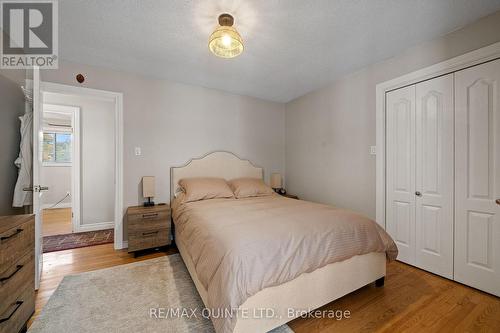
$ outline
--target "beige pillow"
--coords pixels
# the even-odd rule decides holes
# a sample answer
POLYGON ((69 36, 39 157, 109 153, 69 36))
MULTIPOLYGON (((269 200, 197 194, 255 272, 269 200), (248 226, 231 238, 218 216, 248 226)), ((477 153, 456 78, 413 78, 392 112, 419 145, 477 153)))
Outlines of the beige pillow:
POLYGON ((238 178, 230 181, 229 184, 236 198, 240 198, 260 196, 265 196, 270 195, 274 193, 274 191, 260 179, 256 178, 238 178))
POLYGON ((219 178, 202 177, 198 178, 185 178, 180 180, 179 184, 185 194, 184 202, 188 202, 208 199, 219 198, 234 198, 233 192, 232 192, 225 179, 219 178))

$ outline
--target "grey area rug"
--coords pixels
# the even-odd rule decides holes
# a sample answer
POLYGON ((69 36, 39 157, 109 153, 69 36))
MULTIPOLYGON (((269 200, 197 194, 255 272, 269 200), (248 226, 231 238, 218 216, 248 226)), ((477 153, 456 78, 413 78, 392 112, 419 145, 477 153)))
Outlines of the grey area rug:
MULTIPOLYGON (((151 309, 199 309, 198 315, 202 313, 203 303, 179 254, 139 262, 65 277, 42 310, 41 314, 30 327, 29 332, 34 333, 123 332, 139 332, 143 333, 158 332, 178 333, 191 332, 214 332, 212 322, 201 315, 186 317, 180 316, 156 318, 151 318, 151 309)), ((274 333, 294 333, 286 324, 272 331, 274 333)))

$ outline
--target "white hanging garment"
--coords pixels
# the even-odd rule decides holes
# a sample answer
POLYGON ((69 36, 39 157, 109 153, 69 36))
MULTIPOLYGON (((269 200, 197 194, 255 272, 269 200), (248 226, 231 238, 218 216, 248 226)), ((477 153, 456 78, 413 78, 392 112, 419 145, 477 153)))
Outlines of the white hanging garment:
POLYGON ((31 111, 27 111, 23 116, 19 118, 21 122, 20 130, 21 134, 20 151, 18 158, 16 159, 14 163, 19 169, 17 181, 15 187, 13 201, 13 207, 21 207, 29 205, 32 205, 32 192, 22 190, 25 188, 32 188, 32 170, 33 148, 33 114, 31 111))

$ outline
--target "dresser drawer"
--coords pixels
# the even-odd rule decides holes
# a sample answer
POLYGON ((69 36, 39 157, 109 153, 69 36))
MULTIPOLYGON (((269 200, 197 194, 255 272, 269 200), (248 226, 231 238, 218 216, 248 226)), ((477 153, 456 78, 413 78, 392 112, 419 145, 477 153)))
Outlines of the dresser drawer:
POLYGON ((171 243, 170 234, 170 228, 163 227, 165 228, 150 229, 132 232, 129 229, 128 246, 128 251, 131 252, 140 250, 145 249, 159 247, 168 245, 171 243))
POLYGON ((34 294, 34 280, 35 270, 34 257, 32 253, 28 253, 5 271, 0 272, 0 301, 0 314, 4 313, 9 305, 10 304, 16 301, 16 300, 24 290, 31 290, 34 294))
POLYGON ((35 305, 34 292, 31 290, 26 289, 13 301, 7 303, 5 311, 0 312, 0 333, 12 333, 19 332, 33 313, 35 305))
POLYGON ((34 226, 33 219, 32 219, 16 227, 5 231, 0 234, 0 272, 3 272, 25 255, 34 251, 34 226))

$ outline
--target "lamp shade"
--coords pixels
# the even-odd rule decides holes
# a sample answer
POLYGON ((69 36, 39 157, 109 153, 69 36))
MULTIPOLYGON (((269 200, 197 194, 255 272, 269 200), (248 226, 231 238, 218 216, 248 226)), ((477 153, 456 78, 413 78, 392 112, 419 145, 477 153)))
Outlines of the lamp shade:
POLYGON ((270 181, 271 188, 282 188, 282 181, 281 174, 279 173, 272 173, 271 176, 271 183, 270 181))
POLYGON ((156 196, 155 195, 155 177, 153 176, 146 176, 142 177, 142 187, 143 197, 147 198, 156 196))

